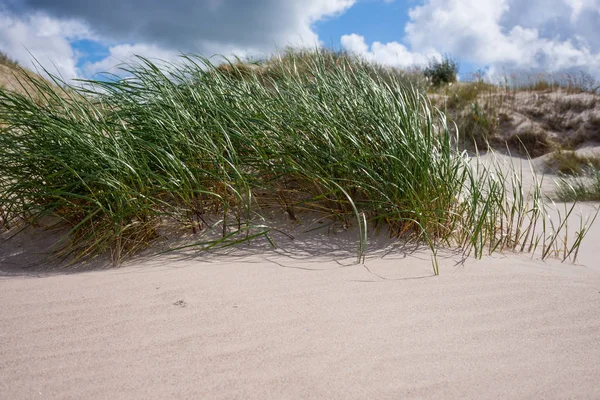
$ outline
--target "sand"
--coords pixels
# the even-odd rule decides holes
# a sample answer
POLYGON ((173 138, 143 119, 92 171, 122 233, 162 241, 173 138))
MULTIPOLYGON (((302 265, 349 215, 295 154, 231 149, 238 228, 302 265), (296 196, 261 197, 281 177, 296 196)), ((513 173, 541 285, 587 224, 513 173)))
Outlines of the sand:
MULTIPOLYGON (((352 255, 339 250, 333 237, 330 254, 276 250, 247 254, 185 259, 159 258, 129 264, 123 268, 70 274, 36 274, 0 277, 0 397, 8 399, 57 398, 408 398, 600 398, 600 268, 594 263, 587 266, 542 262, 523 255, 503 255, 462 262, 456 254, 441 254, 441 276, 431 277, 430 259, 426 251, 385 253, 375 251, 362 266, 354 264, 352 255)), ((596 246, 589 239, 583 253, 591 260, 598 260, 596 246)), ((592 233, 597 244, 599 228, 592 233)))
MULTIPOLYGON (((108 398, 113 399, 186 398, 239 399, 488 398, 600 398, 600 227, 596 222, 583 245, 577 265, 518 254, 501 254, 475 261, 447 251, 440 253, 440 276, 432 277, 430 254, 422 248, 413 249, 373 239, 365 264, 355 264, 353 232, 330 235, 321 230, 271 249, 260 242, 223 253, 177 255, 139 258, 120 268, 82 272, 49 272, 35 255, 46 243, 31 235, 0 251, 0 399, 108 398)), ((598 204, 582 205, 582 212, 592 212, 598 204)))

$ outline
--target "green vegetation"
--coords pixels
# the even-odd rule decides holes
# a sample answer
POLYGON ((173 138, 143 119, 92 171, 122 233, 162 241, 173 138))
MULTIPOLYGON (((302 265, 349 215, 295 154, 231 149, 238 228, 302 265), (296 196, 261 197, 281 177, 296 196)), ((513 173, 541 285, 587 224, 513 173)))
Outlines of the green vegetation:
POLYGON ((548 171, 558 173, 563 175, 578 176, 583 175, 591 169, 600 170, 600 157, 594 157, 582 156, 573 151, 568 151, 560 150, 551 154, 549 158, 545 161, 546 167, 548 171))
POLYGON ((463 148, 476 148, 480 150, 487 150, 499 131, 500 108, 504 100, 503 96, 497 94, 497 87, 481 80, 476 82, 460 83, 439 88, 431 95, 435 98, 441 98, 444 102, 440 106, 456 126, 460 143, 463 148))
MULTIPOLYGON (((340 53, 321 51, 283 54, 253 68, 234 63, 218 67, 202 57, 184 56, 178 64, 161 65, 144 58, 122 67, 128 78, 87 81, 80 88, 55 79, 55 85, 28 75, 29 95, 0 89, 0 217, 4 227, 32 223, 49 216, 70 229, 68 237, 56 250, 59 256, 76 260, 109 252, 115 263, 135 254, 158 237, 161 224, 173 222, 198 234, 198 249, 225 246, 262 237, 272 242, 271 229, 264 215, 271 209, 300 221, 304 212, 318 212, 327 218, 354 221, 358 229, 358 260, 364 256, 368 227, 385 226, 391 236, 428 244, 434 255, 434 271, 437 275, 436 246, 452 246, 479 257, 488 252, 507 250, 532 251, 541 248, 543 257, 559 254, 564 224, 552 229, 546 222, 546 207, 538 185, 530 193, 523 188, 520 172, 499 165, 487 167, 461 152, 443 114, 433 107, 427 97, 397 73, 382 74, 379 68, 340 53), (206 238, 215 231, 221 233, 218 239, 206 238)), ((564 259, 578 246, 579 241, 561 253, 564 259)))
POLYGON ((600 82, 589 74, 583 71, 568 73, 543 73, 531 74, 523 73, 517 74, 515 73, 504 77, 504 86, 508 89, 515 91, 550 92, 562 90, 569 94, 587 93, 596 94, 600 94, 600 82))
POLYGON ((600 170, 596 169, 588 169, 582 176, 575 178, 569 178, 563 177, 558 183, 558 189, 555 196, 561 201, 600 201, 600 170))
POLYGON ((546 162, 546 166, 550 171, 559 173, 562 177, 559 181, 556 196, 560 201, 600 201, 600 157, 594 156, 582 156, 572 151, 559 151, 554 153, 546 162))
POLYGON ((456 82, 459 69, 459 63, 447 55, 440 59, 434 58, 429 61, 429 65, 425 68, 424 73, 434 87, 438 87, 442 85, 456 82))
POLYGON ((0 65, 5 65, 12 68, 15 68, 19 66, 18 62, 9 57, 5 52, 0 51, 0 65))
POLYGON ((334 69, 343 64, 360 64, 369 76, 390 85, 399 85, 410 86, 423 92, 427 90, 429 83, 420 68, 411 68, 403 69, 366 62, 343 51, 331 51, 326 49, 314 50, 287 48, 283 53, 270 60, 255 60, 250 62, 237 59, 233 62, 228 61, 216 66, 217 70, 223 73, 236 76, 241 79, 255 73, 263 82, 266 78, 277 79, 280 73, 279 68, 274 68, 279 64, 284 65, 298 74, 311 73, 309 68, 316 55, 322 57, 325 63, 325 68, 334 69))

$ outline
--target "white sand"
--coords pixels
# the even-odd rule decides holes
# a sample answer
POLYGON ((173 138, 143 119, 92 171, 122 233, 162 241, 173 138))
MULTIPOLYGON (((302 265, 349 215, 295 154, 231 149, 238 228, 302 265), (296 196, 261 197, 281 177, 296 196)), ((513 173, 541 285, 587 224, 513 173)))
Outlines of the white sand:
MULTIPOLYGON (((431 261, 427 252, 373 245, 365 266, 353 264, 354 236, 313 233, 272 251, 258 243, 226 255, 212 254, 189 258, 164 256, 137 261, 120 268, 67 274, 31 272, 14 276, 15 266, 36 265, 35 251, 44 248, 33 237, 0 250, 0 260, 5 272, 0 277, 0 399, 68 398, 208 398, 272 399, 455 398, 600 398, 600 223, 595 223, 580 252, 580 265, 543 262, 529 256, 509 254, 461 262, 459 255, 447 253, 440 254, 440 277, 431 277, 431 261)), ((593 210, 594 205, 583 205, 584 212, 593 210)))
MULTIPOLYGON (((333 244, 331 254, 266 252, 262 255, 222 256, 175 261, 164 257, 112 270, 44 276, 6 276, 0 279, 0 397, 8 399, 55 398, 429 398, 600 398, 600 272, 597 264, 588 267, 539 262, 523 256, 496 256, 455 266, 456 256, 441 258, 441 277, 432 277, 427 253, 404 254, 399 250, 382 258, 379 251, 363 265, 353 265, 349 254, 337 253, 333 244)), ((585 250, 598 259, 597 246, 600 230, 596 228, 585 250)))

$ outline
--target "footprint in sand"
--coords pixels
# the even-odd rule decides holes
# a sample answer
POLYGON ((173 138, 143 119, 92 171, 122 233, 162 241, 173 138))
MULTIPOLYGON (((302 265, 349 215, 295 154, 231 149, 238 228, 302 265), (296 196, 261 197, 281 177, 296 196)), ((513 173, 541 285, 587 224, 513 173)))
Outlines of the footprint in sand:
POLYGON ((174 301, 173 305, 183 308, 187 306, 187 302, 184 300, 179 300, 175 302, 174 301))

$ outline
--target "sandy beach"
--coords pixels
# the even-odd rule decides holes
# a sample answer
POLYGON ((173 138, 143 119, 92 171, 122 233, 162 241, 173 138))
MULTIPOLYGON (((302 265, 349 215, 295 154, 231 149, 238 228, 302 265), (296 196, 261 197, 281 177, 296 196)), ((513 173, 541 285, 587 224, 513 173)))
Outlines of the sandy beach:
POLYGON ((599 255, 600 224, 596 224, 582 247, 579 265, 539 260, 528 255, 500 254, 477 261, 447 252, 440 253, 440 276, 432 277, 430 256, 426 250, 372 245, 364 265, 356 265, 349 235, 313 234, 275 250, 256 245, 231 252, 190 257, 163 256, 133 261, 120 268, 73 273, 5 271, 0 279, 0 397, 8 399, 55 398, 276 398, 598 398, 600 394, 600 276, 599 255))

